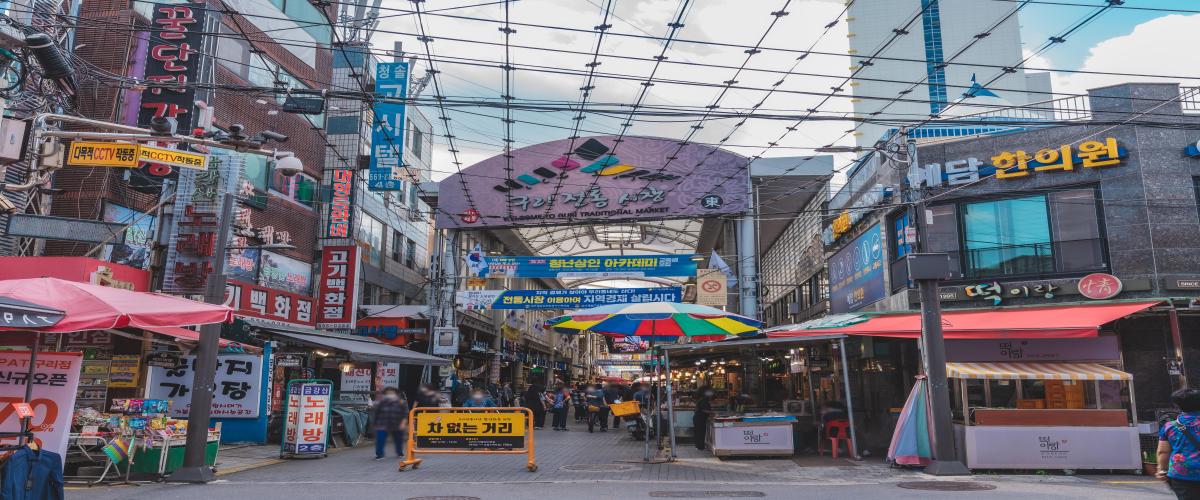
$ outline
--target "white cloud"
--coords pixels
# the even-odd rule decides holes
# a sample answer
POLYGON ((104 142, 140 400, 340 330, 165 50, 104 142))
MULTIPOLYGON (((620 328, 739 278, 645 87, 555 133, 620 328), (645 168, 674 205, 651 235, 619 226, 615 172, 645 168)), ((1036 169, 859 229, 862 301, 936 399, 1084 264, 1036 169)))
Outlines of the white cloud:
MULTIPOLYGON (((1156 75, 1180 75, 1195 74, 1194 64, 1197 59, 1195 48, 1200 45, 1200 14, 1194 15, 1170 15, 1154 19, 1136 26, 1130 34, 1108 39, 1098 43, 1090 49, 1089 54, 1080 67, 1081 70, 1156 75)), ((1073 73, 1055 73, 1053 79, 1054 91, 1069 93, 1086 93, 1087 89, 1128 82, 1175 81, 1185 85, 1197 85, 1200 79, 1187 80, 1073 73)), ((1041 67, 1054 67, 1044 60, 1036 62, 1031 62, 1027 65, 1041 67)))

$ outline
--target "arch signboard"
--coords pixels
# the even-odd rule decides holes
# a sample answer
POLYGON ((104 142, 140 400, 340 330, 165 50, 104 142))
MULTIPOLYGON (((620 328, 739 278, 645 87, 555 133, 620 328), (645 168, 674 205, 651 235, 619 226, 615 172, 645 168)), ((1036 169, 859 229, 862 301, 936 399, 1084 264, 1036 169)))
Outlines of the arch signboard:
POLYGON ((548 142, 513 151, 509 162, 503 154, 487 159, 448 177, 439 183, 439 206, 436 221, 439 228, 492 228, 653 219, 704 217, 743 213, 749 209, 747 159, 731 152, 699 144, 680 145, 678 141, 658 138, 638 137, 594 136, 548 142))

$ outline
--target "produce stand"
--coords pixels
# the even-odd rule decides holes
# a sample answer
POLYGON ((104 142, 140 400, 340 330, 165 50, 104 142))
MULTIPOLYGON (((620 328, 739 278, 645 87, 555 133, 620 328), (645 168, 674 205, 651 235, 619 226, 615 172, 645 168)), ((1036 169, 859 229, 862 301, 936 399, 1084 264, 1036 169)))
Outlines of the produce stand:
POLYGON ((1130 374, 1096 363, 1015 363, 947 363, 948 375, 956 389, 954 395, 955 427, 960 456, 966 456, 966 467, 974 469, 1115 469, 1138 470, 1141 466, 1132 379, 1130 374), (1113 391, 1116 383, 1121 389, 1113 391))

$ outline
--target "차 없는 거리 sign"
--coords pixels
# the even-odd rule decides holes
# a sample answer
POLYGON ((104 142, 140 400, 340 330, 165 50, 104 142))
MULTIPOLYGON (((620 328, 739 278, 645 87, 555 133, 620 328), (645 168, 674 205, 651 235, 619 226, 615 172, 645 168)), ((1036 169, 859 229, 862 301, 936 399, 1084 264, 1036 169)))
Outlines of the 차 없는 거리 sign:
POLYGON ((459 449, 463 450, 480 449, 517 450, 525 448, 527 425, 525 412, 507 412, 437 411, 435 412, 416 412, 413 425, 415 444, 418 449, 459 449))

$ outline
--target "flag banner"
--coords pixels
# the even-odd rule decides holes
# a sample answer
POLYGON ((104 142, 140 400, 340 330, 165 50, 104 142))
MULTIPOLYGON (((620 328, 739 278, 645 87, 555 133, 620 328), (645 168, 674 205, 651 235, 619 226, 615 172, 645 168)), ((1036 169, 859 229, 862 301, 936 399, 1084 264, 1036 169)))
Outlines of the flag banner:
POLYGON ((461 291, 457 292, 457 305, 468 310, 497 309, 579 309, 602 305, 651 302, 680 302, 682 298, 682 289, 678 287, 661 287, 657 288, 587 289, 527 290, 495 290, 461 291))
POLYGON ((562 256, 538 257, 481 256, 484 262, 481 266, 469 267, 471 272, 479 272, 479 276, 491 278, 575 278, 598 277, 624 278, 647 277, 681 277, 694 276, 696 272, 696 262, 690 254, 684 255, 626 255, 604 256, 562 256))

